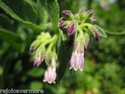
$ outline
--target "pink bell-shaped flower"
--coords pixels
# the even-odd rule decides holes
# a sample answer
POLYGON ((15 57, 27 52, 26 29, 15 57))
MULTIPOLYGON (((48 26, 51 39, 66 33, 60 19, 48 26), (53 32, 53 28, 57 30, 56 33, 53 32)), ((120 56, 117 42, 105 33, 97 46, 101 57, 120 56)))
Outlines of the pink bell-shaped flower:
POLYGON ((50 84, 54 83, 55 85, 56 75, 56 63, 54 58, 53 58, 50 65, 49 65, 47 70, 45 72, 43 82, 46 82, 50 84))
POLYGON ((81 47, 79 43, 73 52, 70 60, 70 68, 68 69, 74 69, 76 72, 79 68, 81 72, 82 70, 83 72, 84 60, 84 47, 83 46, 81 47), (83 47, 83 48, 82 49, 82 47, 83 47))

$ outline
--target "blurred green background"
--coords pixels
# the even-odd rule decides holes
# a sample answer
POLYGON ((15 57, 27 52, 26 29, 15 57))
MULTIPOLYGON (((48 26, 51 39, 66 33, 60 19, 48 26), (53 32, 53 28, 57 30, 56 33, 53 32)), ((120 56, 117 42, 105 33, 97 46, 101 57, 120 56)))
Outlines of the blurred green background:
MULTIPOLYGON (((43 89, 45 94, 125 94, 125 32, 125 0, 58 0, 60 11, 60 17, 63 10, 70 10, 74 13, 77 13, 80 8, 86 10, 91 9, 95 9, 95 17, 98 25, 104 29, 107 34, 108 38, 101 38, 98 42, 92 39, 91 42, 90 47, 85 53, 85 63, 83 72, 78 71, 76 72, 69 70, 69 63, 65 73, 63 77, 60 82, 58 82, 54 85, 50 85, 42 81, 46 65, 43 63, 39 68, 33 67, 33 54, 29 52, 29 48, 31 43, 36 37, 40 33, 38 32, 34 33, 32 29, 14 19, 4 11, 0 7, 0 65, 0 88, 8 88, 39 89, 43 89), (10 34, 8 37, 8 32, 1 33, 4 31, 3 28, 8 31, 16 33, 17 35, 10 34), (18 35, 23 41, 17 40, 18 35)), ((39 0, 21 0, 23 5, 23 1, 27 2, 28 5, 32 6, 33 10, 30 12, 30 8, 24 9, 19 3, 20 0, 11 0, 3 0, 10 8, 24 20, 29 21, 38 25, 40 25, 40 22, 45 23, 48 18, 46 11, 43 12, 44 9, 39 5, 40 10, 37 10, 40 2, 39 0), (40 16, 45 19, 39 19, 40 16), (13 1, 15 4, 13 6, 13 1)))

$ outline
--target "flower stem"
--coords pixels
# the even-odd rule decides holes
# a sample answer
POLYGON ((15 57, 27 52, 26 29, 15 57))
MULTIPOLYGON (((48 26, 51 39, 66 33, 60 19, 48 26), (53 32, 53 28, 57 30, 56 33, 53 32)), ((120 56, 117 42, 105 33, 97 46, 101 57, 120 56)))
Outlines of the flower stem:
POLYGON ((124 35, 125 33, 125 31, 119 32, 120 33, 116 32, 112 32, 106 31, 105 32, 111 35, 124 35))

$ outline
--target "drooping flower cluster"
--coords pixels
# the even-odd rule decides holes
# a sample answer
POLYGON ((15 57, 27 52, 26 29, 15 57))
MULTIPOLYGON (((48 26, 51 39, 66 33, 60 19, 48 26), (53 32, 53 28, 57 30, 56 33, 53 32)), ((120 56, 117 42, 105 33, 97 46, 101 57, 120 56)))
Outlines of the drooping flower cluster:
MULTIPOLYGON (((82 10, 81 10, 76 14, 74 15, 71 11, 67 10, 64 10, 62 14, 62 16, 59 20, 59 30, 58 34, 53 35, 53 38, 48 31, 46 34, 45 32, 41 33, 31 45, 30 50, 31 51, 37 50, 36 51, 34 63, 34 66, 40 66, 40 65, 45 59, 45 62, 48 67, 46 71, 45 72, 43 82, 46 82, 50 84, 55 82, 57 76, 56 71, 57 63, 56 63, 58 59, 57 50, 59 51, 59 45, 61 45, 61 41, 67 41, 66 39, 70 38, 69 37, 73 38, 72 40, 74 41, 73 45, 73 49, 70 60, 69 61, 70 65, 69 69, 72 69, 76 71, 79 69, 81 71, 83 71, 84 67, 84 60, 85 48, 86 50, 89 46, 90 42, 90 37, 91 35, 98 41, 102 35, 103 36, 107 37, 106 36, 103 30, 98 26, 93 24, 94 21, 96 21, 93 16, 94 11, 93 10, 89 10, 85 12, 82 10), (66 31, 68 32, 65 32, 66 31)), ((67 62, 66 62, 58 61, 64 63, 69 63, 67 62)), ((65 56, 64 54, 64 58, 67 58, 65 56)))
POLYGON ((55 46, 54 46, 57 39, 57 38, 56 34, 54 37, 51 37, 49 33, 41 33, 31 45, 30 50, 31 51, 37 50, 36 51, 34 63, 34 66, 38 67, 38 65, 39 67, 44 60, 45 60, 45 62, 48 67, 46 71, 45 72, 43 81, 46 82, 50 83, 48 84, 55 83, 56 77, 56 65, 57 57, 55 51, 55 46))
POLYGON ((69 10, 64 10, 62 14, 62 18, 61 16, 60 21, 59 27, 63 30, 64 28, 67 32, 67 35, 70 37, 72 35, 76 36, 74 38, 74 48, 71 56, 70 63, 70 69, 74 69, 75 71, 79 69, 80 69, 81 72, 83 70, 84 62, 84 49, 87 49, 89 44, 90 39, 89 34, 90 32, 93 35, 96 40, 99 40, 100 36, 96 27, 92 24, 95 20, 93 17, 93 15, 94 11, 92 10, 87 11, 85 12, 82 10, 80 10, 77 14, 73 15, 69 10))

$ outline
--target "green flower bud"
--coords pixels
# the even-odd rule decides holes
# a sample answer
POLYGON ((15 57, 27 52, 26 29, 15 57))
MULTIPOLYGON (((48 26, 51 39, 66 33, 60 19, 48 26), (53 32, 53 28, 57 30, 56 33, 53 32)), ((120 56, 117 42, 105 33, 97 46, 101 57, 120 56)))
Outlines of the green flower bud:
POLYGON ((40 65, 43 61, 45 58, 46 50, 44 46, 42 45, 37 49, 34 62, 34 66, 38 66, 36 67, 40 66, 40 65))
POLYGON ((49 33, 45 33, 43 32, 38 36, 37 37, 35 41, 34 40, 30 47, 30 51, 32 52, 33 51, 37 48, 45 41, 51 38, 50 34, 49 33))
POLYGON ((98 41, 100 37, 99 32, 98 34, 98 29, 93 25, 91 25, 88 27, 92 34, 94 38, 98 41))
POLYGON ((87 33, 85 33, 84 38, 85 39, 84 44, 85 49, 87 49, 89 45, 90 39, 89 34, 87 33))

